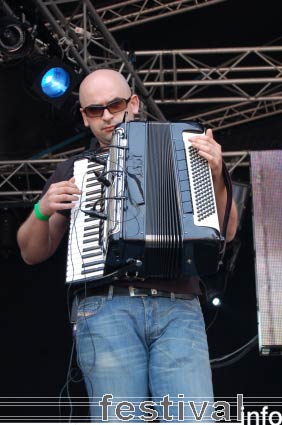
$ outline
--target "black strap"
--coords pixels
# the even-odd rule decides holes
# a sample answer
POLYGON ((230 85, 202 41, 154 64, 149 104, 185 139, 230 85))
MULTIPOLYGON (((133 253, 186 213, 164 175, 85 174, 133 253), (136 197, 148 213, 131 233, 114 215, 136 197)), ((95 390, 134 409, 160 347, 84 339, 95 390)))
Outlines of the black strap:
POLYGON ((232 205, 233 192, 231 178, 225 163, 223 160, 222 165, 222 169, 223 177, 227 193, 227 198, 225 211, 222 230, 222 235, 223 243, 221 251, 221 261, 223 257, 225 252, 226 244, 226 237, 228 224, 232 205))

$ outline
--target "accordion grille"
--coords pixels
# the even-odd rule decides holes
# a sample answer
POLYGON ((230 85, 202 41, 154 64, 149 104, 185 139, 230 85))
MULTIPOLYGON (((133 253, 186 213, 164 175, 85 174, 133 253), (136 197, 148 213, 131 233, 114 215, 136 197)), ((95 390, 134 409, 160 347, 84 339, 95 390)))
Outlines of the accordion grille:
MULTIPOLYGON (((148 135, 148 140, 146 156, 147 160, 146 167, 146 203, 147 207, 146 222, 146 238, 145 261, 146 269, 155 276, 165 277, 168 279, 173 279, 178 277, 180 273, 180 251, 182 247, 180 212, 177 183, 174 152, 171 139, 169 126, 160 126, 160 131, 148 135)), ((154 125, 149 127, 149 134, 154 127, 154 125)))

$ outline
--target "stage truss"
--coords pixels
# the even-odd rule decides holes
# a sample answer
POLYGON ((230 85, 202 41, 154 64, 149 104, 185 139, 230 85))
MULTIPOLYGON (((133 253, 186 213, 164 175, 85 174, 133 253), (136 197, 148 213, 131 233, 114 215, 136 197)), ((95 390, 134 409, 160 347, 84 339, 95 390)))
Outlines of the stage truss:
MULTIPOLYGON (((127 78, 133 89, 137 91, 142 101, 141 117, 163 121, 181 119, 197 120, 216 130, 224 129, 281 113, 282 109, 282 45, 275 45, 206 49, 182 49, 127 52, 123 50, 117 42, 114 35, 117 31, 180 13, 188 13, 196 8, 206 8, 228 0, 140 1, 136 0, 110 2, 83 0, 29 0, 22 3, 22 17, 32 26, 35 13, 48 31, 49 39, 35 38, 35 47, 39 53, 48 52, 50 37, 60 51, 62 57, 68 60, 80 74, 85 74, 96 68, 109 67, 121 71, 127 78)), ((0 162, 0 201, 27 200, 32 203, 37 199, 44 183, 58 162, 62 161, 62 157, 51 154, 47 159, 0 162)), ((231 159, 240 165, 248 163, 248 152, 237 153, 228 157, 229 166, 233 167, 231 159)), ((12 1, 2 0, 1 7, 6 15, 17 16, 18 10, 12 7, 12 1)), ((62 154, 66 158, 72 151, 62 154)))
MULTIPOLYGON (((12 207, 15 202, 18 204, 19 202, 23 201, 25 207, 29 202, 31 206, 39 197, 45 183, 55 169, 58 164, 66 159, 65 153, 63 158, 42 159, 19 161, 0 161, 0 208, 8 207, 12 207)), ((246 151, 240 151, 236 152, 222 153, 228 168, 231 174, 237 167, 245 167, 249 165, 249 153, 246 151)), ((74 152, 69 151, 69 156, 73 155, 74 152)), ((76 149, 76 153, 78 153, 79 149, 76 149)))
MULTIPOLYGON (((132 52, 124 51, 117 42, 114 35, 117 31, 180 13, 188 13, 196 8, 206 8, 228 0, 145 1, 133 0, 115 2, 66 0, 31 0, 22 3, 26 21, 33 19, 32 11, 25 4, 30 3, 44 25, 49 31, 49 35, 60 50, 63 57, 73 64, 77 71, 82 74, 100 67, 108 67, 116 69, 124 73, 128 79, 133 89, 137 91, 142 100, 142 116, 157 120, 196 119, 213 128, 221 129, 245 123, 281 113, 282 109, 282 62, 281 58, 282 46, 276 45, 205 49, 137 51, 132 52)), ((49 41, 36 38, 36 48, 43 53, 48 49, 49 41)), ((6 14, 16 14, 7 1, 2 0, 2 7, 6 14)))

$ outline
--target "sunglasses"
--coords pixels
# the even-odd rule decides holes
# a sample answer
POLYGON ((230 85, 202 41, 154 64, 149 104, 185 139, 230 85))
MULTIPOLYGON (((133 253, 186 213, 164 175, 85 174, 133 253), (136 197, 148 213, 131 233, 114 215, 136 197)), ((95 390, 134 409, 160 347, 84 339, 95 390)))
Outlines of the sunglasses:
POLYGON ((105 109, 107 109, 111 114, 115 114, 123 110, 125 110, 131 98, 131 96, 127 99, 118 99, 114 100, 103 106, 104 105, 89 105, 82 109, 86 116, 90 118, 102 117, 105 109))

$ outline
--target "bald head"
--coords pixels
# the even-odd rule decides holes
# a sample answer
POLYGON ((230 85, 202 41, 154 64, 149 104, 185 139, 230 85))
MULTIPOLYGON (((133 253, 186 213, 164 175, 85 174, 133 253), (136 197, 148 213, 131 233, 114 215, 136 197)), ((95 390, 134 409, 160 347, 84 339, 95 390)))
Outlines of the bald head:
MULTIPOLYGON (((80 86, 79 93, 79 97, 81 106, 84 107, 91 103, 89 103, 90 98, 94 97, 98 99, 104 96, 112 96, 112 98, 120 97, 123 98, 127 98, 130 96, 131 92, 130 88, 125 78, 118 72, 113 70, 107 69, 100 69, 95 71, 94 71, 85 78, 82 82, 80 86)), ((94 102, 97 104, 103 104, 98 100, 94 102)))

